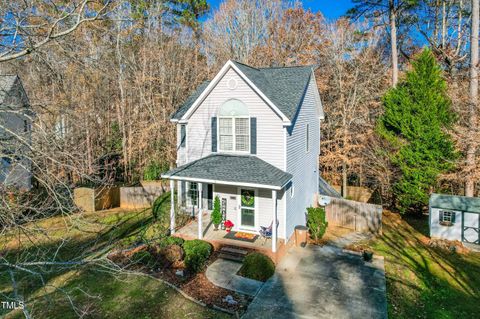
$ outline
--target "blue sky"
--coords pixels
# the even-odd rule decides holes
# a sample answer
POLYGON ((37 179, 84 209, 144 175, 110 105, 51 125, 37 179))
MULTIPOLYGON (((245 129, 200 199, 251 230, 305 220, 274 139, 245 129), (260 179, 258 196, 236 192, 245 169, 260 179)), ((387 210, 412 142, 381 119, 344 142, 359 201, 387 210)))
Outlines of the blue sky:
MULTIPOLYGON (((303 5, 306 9, 310 9, 315 12, 320 11, 323 13, 326 18, 333 19, 337 18, 343 15, 347 10, 353 6, 351 0, 303 0, 303 5)), ((207 0, 209 4, 210 4, 212 8, 217 8, 219 4, 223 0, 207 0)))

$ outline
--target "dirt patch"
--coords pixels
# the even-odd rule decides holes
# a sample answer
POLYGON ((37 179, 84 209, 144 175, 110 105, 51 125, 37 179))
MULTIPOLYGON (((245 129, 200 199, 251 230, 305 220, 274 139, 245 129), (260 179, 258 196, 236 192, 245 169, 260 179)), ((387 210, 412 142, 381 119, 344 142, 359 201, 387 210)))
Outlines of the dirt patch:
POLYGON ((464 247, 462 243, 460 241, 454 240, 456 241, 451 241, 444 239, 430 239, 428 242, 428 246, 432 247, 433 248, 438 248, 444 250, 461 254, 466 254, 470 252, 469 248, 464 247))

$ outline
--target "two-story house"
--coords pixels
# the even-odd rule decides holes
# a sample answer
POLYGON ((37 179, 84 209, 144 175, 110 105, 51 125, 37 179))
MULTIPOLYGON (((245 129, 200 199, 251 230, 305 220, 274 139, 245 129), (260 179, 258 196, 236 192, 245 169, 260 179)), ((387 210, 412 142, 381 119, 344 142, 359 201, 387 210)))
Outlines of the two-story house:
POLYGON ((318 188, 318 163, 320 147, 320 124, 323 117, 323 110, 312 66, 260 68, 255 68, 233 61, 228 61, 213 79, 200 85, 170 119, 177 125, 177 167, 161 176, 170 180, 172 192, 171 231, 175 229, 174 206, 184 206, 196 208, 198 223, 198 237, 202 239, 203 231, 202 212, 210 210, 212 199, 218 196, 221 200, 224 219, 232 221, 234 225, 233 230, 250 233, 258 233, 261 226, 272 226, 272 252, 276 251, 279 242, 285 243, 293 236, 295 225, 306 225, 306 208, 312 205, 318 188), (174 184, 176 184, 178 203, 174 203, 174 184))
POLYGON ((31 138, 31 132, 33 113, 26 93, 19 77, 15 75, 0 75, 0 189, 3 187, 13 187, 21 189, 31 189, 31 162, 28 156, 30 152, 31 138))

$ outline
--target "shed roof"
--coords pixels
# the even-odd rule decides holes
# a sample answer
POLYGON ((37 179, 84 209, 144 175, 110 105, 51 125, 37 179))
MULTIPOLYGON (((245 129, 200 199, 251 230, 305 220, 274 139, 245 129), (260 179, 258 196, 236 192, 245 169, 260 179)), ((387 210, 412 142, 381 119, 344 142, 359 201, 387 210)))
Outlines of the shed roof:
MULTIPOLYGON (((314 66, 271 67, 267 68, 256 68, 234 61, 232 63, 262 92, 289 120, 293 120, 302 101, 304 95, 308 87, 314 66)), ((206 88, 210 82, 206 81, 201 84, 193 94, 189 96, 176 112, 172 115, 172 119, 178 120, 184 115, 206 88)))
POLYGON ((255 156, 247 155, 212 154, 208 156, 189 163, 162 174, 162 178, 179 179, 189 179, 212 183, 223 183, 227 184, 232 183, 245 186, 250 185, 253 187, 261 187, 279 189, 283 188, 291 179, 292 175, 262 160, 255 156))
POLYGON ((476 197, 470 197, 453 195, 439 194, 433 193, 430 197, 429 204, 430 208, 437 208, 449 210, 454 210, 466 212, 476 213, 480 213, 480 198, 476 197))

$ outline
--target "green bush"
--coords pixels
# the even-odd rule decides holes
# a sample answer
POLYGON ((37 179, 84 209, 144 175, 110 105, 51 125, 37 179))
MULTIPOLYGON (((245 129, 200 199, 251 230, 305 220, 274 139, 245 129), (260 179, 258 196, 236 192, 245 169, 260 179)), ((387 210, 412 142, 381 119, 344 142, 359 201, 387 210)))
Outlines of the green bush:
POLYGON ((134 253, 131 258, 132 263, 141 264, 150 267, 151 267, 155 266, 156 262, 156 260, 154 256, 148 251, 142 250, 144 251, 139 251, 134 253))
POLYGON ((185 260, 184 258, 185 265, 187 269, 193 272, 198 272, 203 270, 210 255, 212 250, 211 246, 208 242, 201 240, 196 239, 196 240, 185 241, 183 246, 185 254, 185 260))
POLYGON ((172 236, 168 236, 163 238, 158 241, 158 246, 160 246, 162 248, 166 247, 170 245, 177 245, 181 247, 182 247, 185 241, 183 238, 176 237, 172 236))
POLYGON ((220 200, 218 196, 216 196, 214 200, 213 210, 211 214, 211 220, 214 225, 218 225, 221 223, 222 219, 222 215, 220 209, 220 200))
POLYGON ((267 256, 256 252, 252 252, 247 255, 244 260, 241 268, 239 274, 245 277, 261 281, 265 281, 273 275, 275 271, 275 266, 272 260, 267 256))
POLYGON ((326 220, 326 214, 324 208, 320 207, 308 207, 307 210, 307 225, 311 238, 316 241, 320 240, 323 236, 329 223, 326 220))

